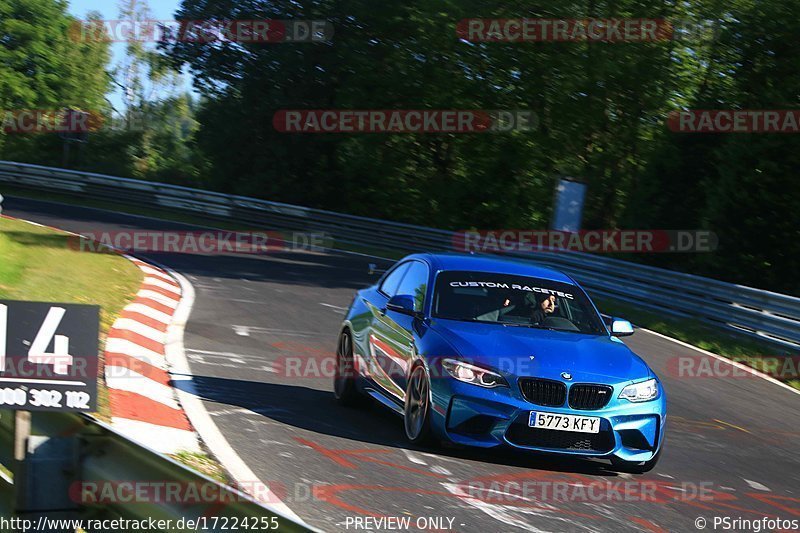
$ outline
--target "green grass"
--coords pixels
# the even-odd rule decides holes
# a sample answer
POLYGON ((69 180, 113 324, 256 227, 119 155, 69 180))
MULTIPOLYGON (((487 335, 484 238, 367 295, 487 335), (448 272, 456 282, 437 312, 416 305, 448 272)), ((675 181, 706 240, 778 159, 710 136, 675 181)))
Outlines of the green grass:
MULTIPOLYGON (((787 347, 783 347, 768 341, 760 341, 750 336, 726 330, 693 319, 659 314, 628 303, 603 297, 595 297, 594 300, 598 308, 602 313, 627 319, 636 325, 671 337, 708 351, 742 363, 757 369, 770 373, 768 366, 788 356, 798 355, 787 347)), ((800 390, 800 380, 795 376, 789 376, 782 380, 800 390)))
MULTIPOLYGON (((133 299, 140 286, 143 276, 138 268, 128 260, 115 254, 105 253, 90 253, 74 249, 74 238, 64 233, 15 220, 0 217, 0 299, 100 305, 101 343, 120 311, 133 299)), ((108 416, 108 402, 107 393, 101 376, 98 394, 99 416, 105 420, 108 416)))
POLYGON ((221 464, 215 458, 204 453, 181 451, 171 456, 176 460, 186 466, 209 477, 214 480, 224 484, 229 484, 230 480, 221 464))

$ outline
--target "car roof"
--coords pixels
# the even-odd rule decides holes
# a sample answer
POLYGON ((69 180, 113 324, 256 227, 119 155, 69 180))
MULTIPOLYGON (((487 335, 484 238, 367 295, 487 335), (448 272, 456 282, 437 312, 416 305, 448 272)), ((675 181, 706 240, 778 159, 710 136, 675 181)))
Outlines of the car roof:
POLYGON ((497 256, 459 253, 424 253, 407 256, 404 260, 415 259, 427 262, 434 271, 469 271, 527 276, 565 283, 575 284, 574 280, 560 271, 542 266, 534 262, 527 260, 497 256))

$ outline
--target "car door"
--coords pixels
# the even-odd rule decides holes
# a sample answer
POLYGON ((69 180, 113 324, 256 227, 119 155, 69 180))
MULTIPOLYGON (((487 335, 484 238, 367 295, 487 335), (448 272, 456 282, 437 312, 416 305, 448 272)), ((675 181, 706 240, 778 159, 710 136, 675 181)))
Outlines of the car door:
POLYGON ((393 381, 389 376, 392 367, 391 360, 401 357, 387 339, 386 331, 390 329, 386 322, 386 304, 391 297, 395 295, 402 280, 411 265, 410 260, 397 265, 388 271, 379 284, 377 290, 370 299, 365 301, 372 315, 367 330, 367 344, 368 348, 367 361, 369 373, 374 383, 382 389, 395 397, 402 394, 397 389, 393 381))
MULTIPOLYGON (((400 401, 404 400, 408 370, 415 352, 414 329, 415 317, 396 311, 383 308, 378 314, 373 322, 373 327, 370 337, 371 348, 379 365, 384 378, 381 384, 387 392, 400 401)), ((408 295, 413 297, 415 311, 423 311, 429 271, 426 263, 412 259, 393 295, 408 295)))

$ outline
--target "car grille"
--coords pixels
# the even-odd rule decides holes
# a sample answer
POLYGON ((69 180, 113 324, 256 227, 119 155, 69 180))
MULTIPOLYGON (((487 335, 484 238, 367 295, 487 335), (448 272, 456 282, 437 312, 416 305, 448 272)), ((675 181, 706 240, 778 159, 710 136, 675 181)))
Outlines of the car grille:
POLYGON ((565 384, 560 382, 551 380, 534 378, 522 378, 519 381, 521 391, 526 400, 537 405, 550 406, 559 406, 563 405, 566 399, 566 388, 565 384))
POLYGON ((514 445, 542 448, 580 451, 603 452, 610 451, 614 446, 614 440, 612 432, 607 430, 595 434, 534 428, 522 424, 516 423, 511 425, 506 434, 506 439, 514 445))
POLYGON ((606 406, 611 399, 613 388, 606 385, 582 384, 575 384, 570 387, 569 394, 569 406, 574 409, 585 410, 593 410, 600 409, 606 406))

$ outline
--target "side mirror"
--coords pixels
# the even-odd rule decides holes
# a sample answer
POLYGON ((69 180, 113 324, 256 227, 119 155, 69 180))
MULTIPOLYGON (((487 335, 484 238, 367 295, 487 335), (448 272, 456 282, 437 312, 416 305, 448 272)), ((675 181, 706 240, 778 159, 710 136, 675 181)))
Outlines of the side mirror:
POLYGON ((621 337, 633 335, 634 331, 632 324, 627 320, 619 318, 611 318, 611 335, 617 337, 621 337))
POLYGON ((369 263, 368 266, 368 275, 382 274, 382 273, 386 272, 386 269, 379 269, 377 264, 373 263, 369 263))
POLYGON ((414 300, 412 296, 408 295, 394 295, 387 303, 385 309, 412 316, 418 316, 419 314, 414 308, 414 300))

